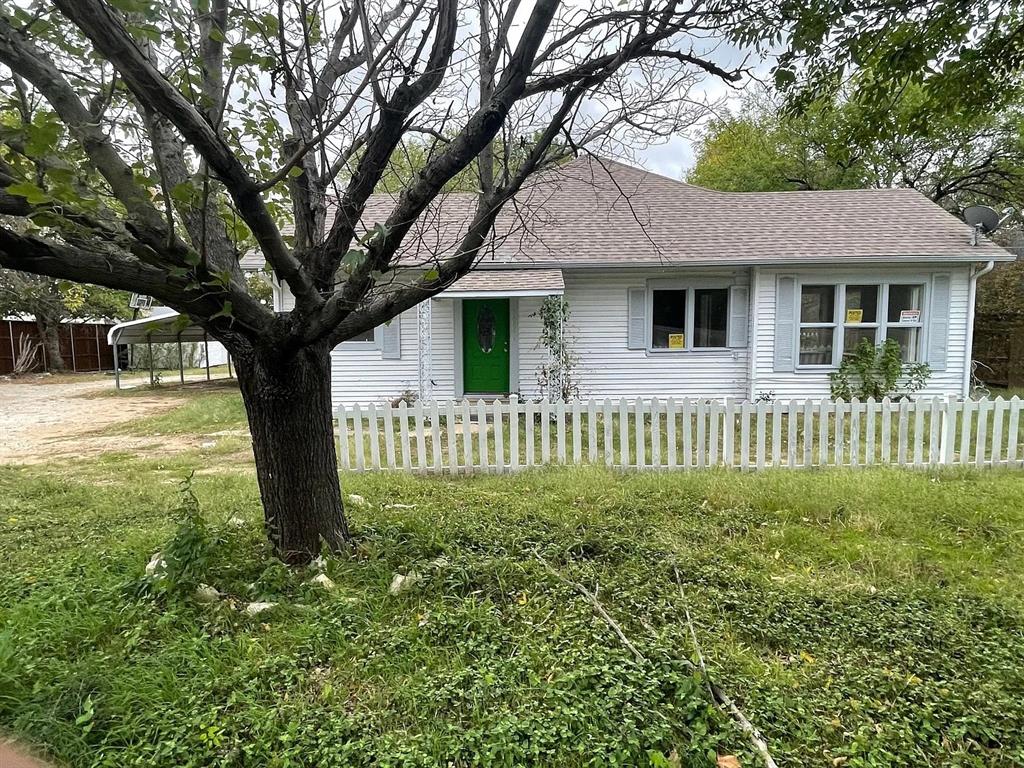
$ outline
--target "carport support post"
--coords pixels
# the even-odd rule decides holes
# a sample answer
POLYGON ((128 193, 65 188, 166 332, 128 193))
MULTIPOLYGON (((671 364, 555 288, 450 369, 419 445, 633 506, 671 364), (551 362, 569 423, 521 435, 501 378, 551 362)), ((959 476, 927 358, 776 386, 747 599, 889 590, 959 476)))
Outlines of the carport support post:
POLYGON ((183 352, 181 339, 181 335, 180 331, 177 335, 177 344, 179 360, 179 372, 180 382, 183 386, 185 382, 183 359, 183 352))
POLYGON ((203 344, 204 343, 205 362, 206 374, 206 379, 208 382, 211 380, 209 347, 208 336, 204 330, 203 344))
POLYGON ((120 391, 120 377, 119 354, 119 347, 116 343, 113 345, 114 357, 114 363, 115 381, 116 389, 120 391))
POLYGON ((155 387, 154 363, 151 337, 147 337, 147 344, 149 360, 150 384, 150 388, 155 387))
POLYGON ((231 358, 229 351, 227 354, 227 361, 228 377, 233 378, 231 358))

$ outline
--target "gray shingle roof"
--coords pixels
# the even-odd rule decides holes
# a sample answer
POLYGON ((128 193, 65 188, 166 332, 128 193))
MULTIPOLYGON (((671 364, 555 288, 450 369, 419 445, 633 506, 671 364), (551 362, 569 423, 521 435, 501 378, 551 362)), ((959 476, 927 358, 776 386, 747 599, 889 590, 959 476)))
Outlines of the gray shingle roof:
MULTIPOLYGON (((751 193, 724 193, 698 187, 609 160, 583 157, 536 176, 502 212, 479 267, 519 267, 781 263, 947 259, 980 260, 1013 258, 1008 252, 986 239, 971 247, 969 227, 915 190, 895 189, 751 193)), ((402 254, 404 263, 429 263, 450 256, 474 214, 476 199, 471 193, 451 193, 439 198, 422 216, 406 239, 402 254)), ((373 195, 362 220, 367 227, 387 219, 396 201, 396 195, 373 195)))

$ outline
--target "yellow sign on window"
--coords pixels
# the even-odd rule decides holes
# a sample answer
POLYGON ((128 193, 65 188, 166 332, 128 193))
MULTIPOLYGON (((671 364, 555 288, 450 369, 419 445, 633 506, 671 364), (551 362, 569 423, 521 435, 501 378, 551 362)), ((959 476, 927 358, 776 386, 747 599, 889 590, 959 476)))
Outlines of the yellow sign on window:
POLYGON ((846 323, 859 323, 863 322, 863 317, 864 313, 863 309, 847 309, 846 314, 846 323))
POLYGON ((684 334, 680 333, 668 334, 668 349, 685 349, 684 338, 684 334))

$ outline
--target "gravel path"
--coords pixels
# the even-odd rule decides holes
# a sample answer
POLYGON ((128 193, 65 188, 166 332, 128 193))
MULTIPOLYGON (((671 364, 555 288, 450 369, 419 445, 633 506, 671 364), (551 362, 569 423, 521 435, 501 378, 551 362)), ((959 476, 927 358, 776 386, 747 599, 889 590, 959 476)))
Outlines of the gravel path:
POLYGON ((0 380, 0 463, 41 463, 54 458, 88 455, 106 450, 129 450, 142 440, 96 434, 113 425, 157 413, 182 404, 186 397, 166 394, 152 395, 137 394, 123 397, 103 396, 114 386, 112 381, 41 376, 22 379, 0 380))
POLYGON ((18 751, 8 742, 0 740, 0 768, 48 768, 45 764, 18 751))

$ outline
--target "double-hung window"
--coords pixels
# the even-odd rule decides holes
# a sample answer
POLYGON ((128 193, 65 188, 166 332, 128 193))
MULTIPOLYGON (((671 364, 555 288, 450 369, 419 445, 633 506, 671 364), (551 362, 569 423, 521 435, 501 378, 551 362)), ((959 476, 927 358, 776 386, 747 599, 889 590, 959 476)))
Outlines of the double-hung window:
POLYGON ((916 362, 920 355, 924 285, 915 283, 835 284, 809 284, 801 285, 800 296, 799 350, 799 367, 835 367, 842 358, 852 355, 865 340, 875 347, 889 338, 899 343, 904 362, 916 362))
POLYGON ((922 316, 923 286, 919 284, 890 284, 888 288, 887 306, 885 321, 885 336, 896 341, 900 345, 902 359, 906 362, 919 362, 922 330, 922 316))
POLYGON ((859 345, 866 341, 873 347, 880 344, 878 314, 880 285, 845 285, 844 289, 843 334, 842 357, 850 357, 859 345))
POLYGON ((704 288, 684 287, 656 287, 649 291, 650 321, 650 350, 655 351, 680 351, 696 349, 715 349, 728 347, 729 299, 729 289, 713 287, 704 288))
POLYGON ((800 341, 799 365, 808 367, 833 366, 837 330, 836 313, 836 285, 806 285, 801 288, 799 337, 800 341))

